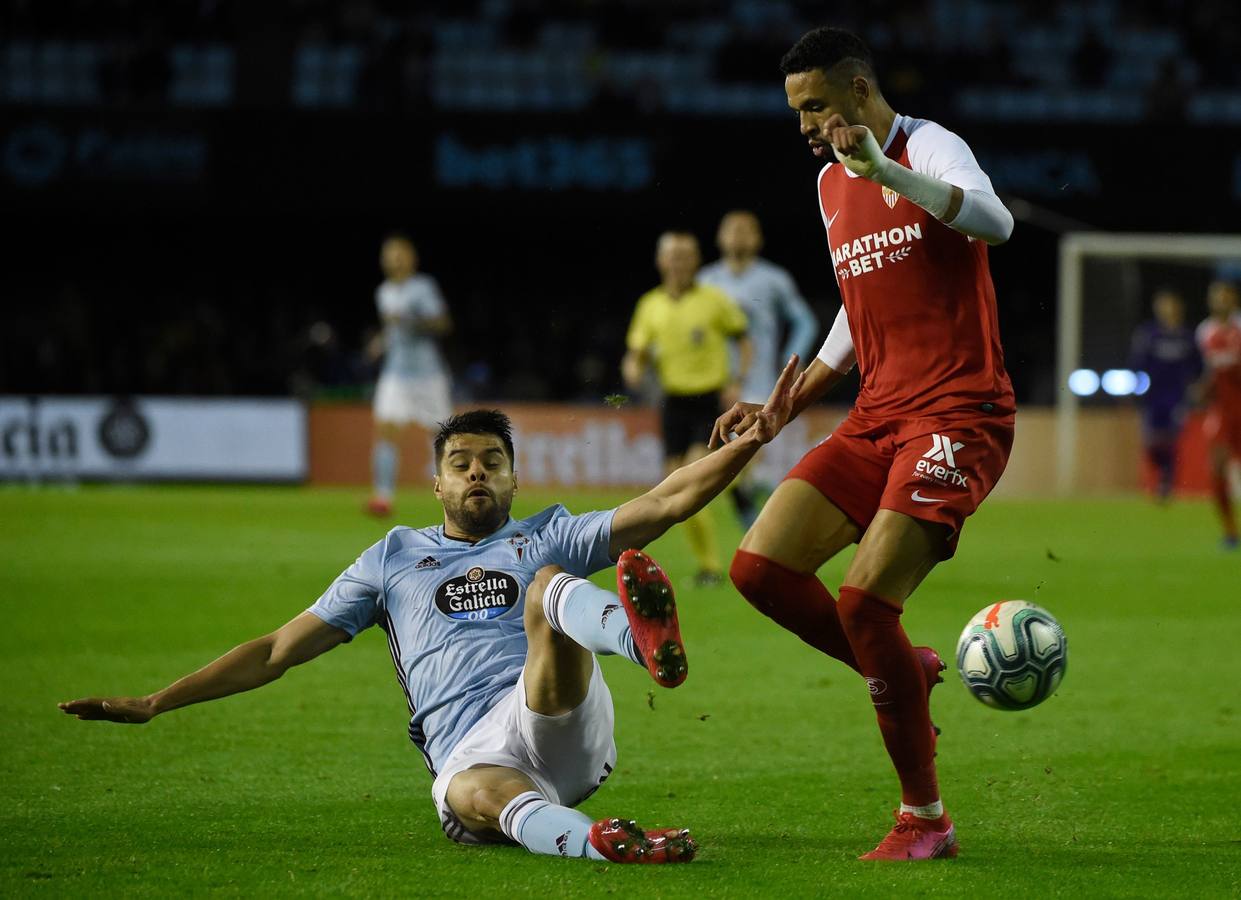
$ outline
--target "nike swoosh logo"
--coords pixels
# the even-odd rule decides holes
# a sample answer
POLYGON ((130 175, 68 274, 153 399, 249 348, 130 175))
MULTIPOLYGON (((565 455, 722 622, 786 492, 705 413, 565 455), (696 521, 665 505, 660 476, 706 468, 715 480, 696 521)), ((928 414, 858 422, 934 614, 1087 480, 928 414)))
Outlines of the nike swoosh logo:
POLYGON ((933 498, 921 496, 919 491, 915 490, 911 495, 911 497, 914 501, 922 503, 929 503, 946 502, 946 498, 933 498))
POLYGON ((837 210, 833 215, 829 217, 827 222, 829 229, 835 220, 838 216, 841 210, 837 210))

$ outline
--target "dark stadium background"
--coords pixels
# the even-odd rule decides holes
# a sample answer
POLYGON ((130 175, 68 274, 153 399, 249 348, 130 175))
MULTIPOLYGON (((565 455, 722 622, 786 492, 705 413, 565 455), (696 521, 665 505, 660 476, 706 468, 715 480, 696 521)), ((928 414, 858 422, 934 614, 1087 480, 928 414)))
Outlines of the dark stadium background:
POLYGON ((825 324, 838 304, 814 193, 815 162, 782 104, 778 57, 804 29, 827 22, 855 27, 875 45, 882 84, 897 111, 942 121, 966 138, 1019 218, 1014 239, 992 254, 1009 365, 1023 403, 1053 401, 1055 257, 1057 236, 1067 228, 1222 231, 1241 214, 1241 50, 1235 7, 1223 2, 870 3, 856 9, 798 2, 514 2, 463 3, 9 2, 0 7, 0 205, 7 228, 1 272, 0 389, 6 392, 359 396, 370 377, 359 351, 373 322, 378 242, 390 228, 408 231, 445 291, 459 326, 447 348, 462 391, 474 399, 595 400, 617 388, 624 329, 636 296, 656 282, 651 253, 656 235, 670 225, 694 230, 711 258, 715 223, 729 207, 754 208, 767 231, 767 255, 791 270, 825 324))

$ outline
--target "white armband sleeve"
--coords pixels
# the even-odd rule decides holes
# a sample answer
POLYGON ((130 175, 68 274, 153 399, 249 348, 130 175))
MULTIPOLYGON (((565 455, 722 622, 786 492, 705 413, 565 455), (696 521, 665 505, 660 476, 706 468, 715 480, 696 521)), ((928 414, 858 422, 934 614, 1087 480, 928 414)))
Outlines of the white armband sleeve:
POLYGON ((825 340, 816 357, 835 372, 846 373, 854 367, 856 358, 846 311, 842 305, 825 340))
POLYGON ((981 168, 964 139, 933 122, 914 120, 915 125, 908 140, 907 151, 910 170, 894 171, 905 168, 893 163, 884 174, 901 182, 901 186, 889 185, 959 232, 994 245, 1008 240, 1013 228, 1013 217, 996 195, 990 179, 981 168), (945 219, 953 185, 964 193, 961 208, 951 222, 945 219))
POLYGON ((1013 216, 995 194, 975 189, 964 189, 961 207, 956 217, 946 224, 958 231, 974 238, 980 239, 989 244, 998 244, 1007 241, 1011 235, 1014 225, 1013 216))
POLYGON ((885 158, 874 179, 878 183, 889 188, 927 211, 936 218, 942 220, 949 208, 952 196, 953 185, 937 178, 918 172, 891 160, 885 158))

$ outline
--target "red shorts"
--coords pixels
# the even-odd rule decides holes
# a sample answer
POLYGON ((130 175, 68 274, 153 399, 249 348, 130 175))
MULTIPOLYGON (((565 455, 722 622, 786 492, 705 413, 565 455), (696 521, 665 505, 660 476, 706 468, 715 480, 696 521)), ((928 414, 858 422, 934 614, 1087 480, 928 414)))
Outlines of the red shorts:
POLYGON ((995 486, 1006 467, 1014 437, 1014 416, 881 421, 850 414, 825 440, 809 451, 785 477, 809 482, 865 532, 879 509, 893 510, 918 519, 947 525, 951 531, 948 555, 953 553, 965 519, 972 514, 995 486))
POLYGON ((1231 410, 1225 411, 1218 406, 1212 406, 1208 409, 1203 425, 1205 434, 1210 445, 1225 447, 1233 458, 1241 459, 1241 415, 1231 410))

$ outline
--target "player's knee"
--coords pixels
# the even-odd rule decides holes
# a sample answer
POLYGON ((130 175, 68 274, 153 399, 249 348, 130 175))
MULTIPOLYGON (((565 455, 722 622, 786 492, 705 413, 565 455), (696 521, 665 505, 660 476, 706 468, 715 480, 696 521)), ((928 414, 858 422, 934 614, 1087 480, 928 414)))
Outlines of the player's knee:
POLYGON ((481 784, 469 793, 468 808, 474 821, 489 824, 497 823, 502 813, 512 796, 522 792, 524 785, 514 787, 506 783, 497 785, 481 784))
POLYGON ((853 583, 852 579, 849 587, 841 587, 839 599, 836 604, 836 612, 842 628, 851 642, 868 634, 880 632, 898 621, 902 613, 899 605, 871 593, 863 586, 853 583))
POLYGON ((837 615, 846 636, 857 633, 864 618, 861 613, 863 604, 860 596, 855 592, 842 590, 836 604, 837 615))
POLYGON ((774 563, 764 556, 739 549, 734 555, 729 571, 730 580, 741 595, 755 608, 767 615, 773 607, 775 599, 772 589, 772 577, 774 563))
POLYGON ((539 632, 545 630, 551 634, 551 628, 544 613, 543 599, 547 588, 553 577, 564 570, 560 566, 550 565, 539 569, 527 588, 524 617, 524 621, 528 636, 532 631, 539 632))

